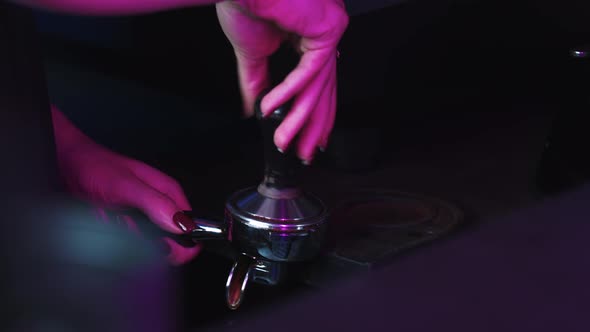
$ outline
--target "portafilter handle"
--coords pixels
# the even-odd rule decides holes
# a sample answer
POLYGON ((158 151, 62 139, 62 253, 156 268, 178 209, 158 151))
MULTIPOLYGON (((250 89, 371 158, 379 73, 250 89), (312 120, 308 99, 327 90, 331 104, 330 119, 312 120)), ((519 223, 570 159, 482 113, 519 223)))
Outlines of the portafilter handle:
POLYGON ((228 225, 226 221, 222 220, 204 219, 197 216, 191 211, 184 211, 184 214, 190 217, 193 221, 194 227, 189 236, 193 241, 198 242, 214 240, 228 240, 229 235, 228 230, 228 225))

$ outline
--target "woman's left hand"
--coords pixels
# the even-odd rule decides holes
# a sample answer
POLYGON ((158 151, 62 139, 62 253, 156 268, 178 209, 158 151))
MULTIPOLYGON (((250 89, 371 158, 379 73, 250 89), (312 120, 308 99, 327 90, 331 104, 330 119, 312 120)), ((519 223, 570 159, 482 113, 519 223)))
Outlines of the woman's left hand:
MULTIPOLYGON (((165 231, 175 234, 181 234, 190 229, 192 221, 179 212, 192 209, 180 185, 172 178, 156 169, 136 160, 120 155, 97 144, 77 129, 60 111, 53 107, 52 111, 56 140, 58 160, 63 177, 69 190, 73 193, 96 204, 101 207, 130 207, 139 209, 148 216, 151 221, 165 231)), ((196 256, 202 250, 200 245, 190 248, 183 247, 170 238, 166 237, 162 240, 169 250, 168 259, 173 265, 179 265, 187 262, 196 256)), ((128 228, 136 229, 134 221, 129 218, 125 218, 128 228)))

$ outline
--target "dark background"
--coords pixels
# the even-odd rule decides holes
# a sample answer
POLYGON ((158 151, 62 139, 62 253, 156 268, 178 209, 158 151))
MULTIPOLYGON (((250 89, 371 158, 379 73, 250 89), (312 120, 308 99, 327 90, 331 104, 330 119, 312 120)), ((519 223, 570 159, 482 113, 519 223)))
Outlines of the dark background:
MULTIPOLYGON (((413 123, 383 120, 387 117, 417 117, 418 125, 441 127, 442 122, 457 116, 459 120, 479 112, 515 113, 507 105, 524 101, 561 103, 572 78, 567 66, 567 49, 585 41, 586 30, 583 1, 545 2, 448 1, 416 0, 387 6, 382 10, 362 11, 358 1, 348 5, 357 9, 341 47, 338 127, 372 128, 395 133, 408 129, 419 132, 413 123)), ((196 114, 236 118, 240 108, 233 54, 219 27, 212 6, 144 16, 111 18, 86 18, 39 14, 40 27, 46 34, 46 49, 52 98, 68 113, 85 114, 84 126, 101 126, 94 135, 103 135, 104 129, 100 121, 89 121, 89 114, 100 112, 105 116, 110 110, 137 108, 143 102, 154 108, 166 108, 167 119, 185 119, 172 125, 159 125, 166 135, 191 135, 204 122, 213 127, 220 121, 194 120, 196 114), (168 98, 157 103, 123 93, 119 98, 119 85, 111 86, 106 80, 125 81, 134 90, 148 89, 168 98)), ((146 124, 131 123, 120 118, 109 126, 135 130, 146 124)), ((104 139, 123 144, 110 132, 104 139)), ((277 67, 285 69, 283 57, 276 57, 277 67)), ((131 116, 132 112, 116 112, 117 117, 131 116)), ((142 122, 146 122, 145 108, 142 104, 142 122)), ((520 107, 516 112, 531 112, 520 107)), ((392 142, 400 142, 397 135, 392 142)), ((464 124, 469 127, 470 118, 464 124)))
MULTIPOLYGON (((309 187, 320 194, 345 188, 368 186, 390 188, 433 195, 455 202, 480 222, 536 202, 540 197, 535 185, 535 174, 556 115, 585 107, 585 66, 571 61, 567 52, 573 47, 590 41, 590 6, 581 1, 457 1, 411 0, 375 10, 356 6, 347 32, 342 41, 339 71, 339 114, 330 149, 319 157, 307 180, 309 187)), ((232 50, 219 27, 212 6, 134 17, 100 18, 75 17, 38 13, 38 22, 42 32, 50 93, 54 102, 91 137, 113 149, 155 165, 179 180, 196 210, 214 214, 222 210, 225 198, 237 189, 257 183, 263 168, 256 124, 240 118, 240 102, 232 50)), ((183 269, 187 324, 194 326, 217 321, 227 313, 223 307, 221 292, 230 263, 205 255, 183 269)), ((277 79, 290 66, 288 50, 274 58, 274 72, 277 79)), ((251 311, 261 302, 271 303, 275 293, 259 289, 251 311)), ((583 138, 576 147, 585 148, 583 138)))

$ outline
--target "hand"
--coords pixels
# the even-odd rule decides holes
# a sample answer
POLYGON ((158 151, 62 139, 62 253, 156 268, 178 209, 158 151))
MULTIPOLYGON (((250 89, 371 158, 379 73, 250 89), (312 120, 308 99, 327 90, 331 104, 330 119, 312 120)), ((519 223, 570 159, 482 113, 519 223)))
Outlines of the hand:
POLYGON ((335 120, 336 106, 336 75, 337 45, 348 24, 348 18, 342 0, 243 0, 221 2, 216 5, 218 17, 224 32, 233 46, 237 58, 240 86, 246 114, 251 116, 255 98, 269 85, 268 58, 278 49, 282 42, 288 39, 294 42, 296 49, 301 55, 300 63, 286 78, 263 98, 261 107, 263 114, 267 115, 283 103, 295 97, 292 110, 275 132, 274 141, 279 149, 285 151, 295 136, 301 132, 297 147, 297 152, 301 160, 311 162, 318 146, 325 149, 335 120))
MULTIPOLYGON (((60 112, 56 108, 52 108, 52 113, 55 132, 58 158, 63 177, 70 191, 101 206, 108 207, 127 207, 138 208, 163 230, 176 234, 181 234, 192 222, 176 212, 192 209, 180 186, 175 180, 159 171, 139 161, 131 159, 113 152, 99 145, 83 134, 60 112)), ((168 260, 173 264, 178 265, 187 262, 197 255, 201 249, 200 245, 190 248, 183 247, 168 237, 162 239, 169 248, 168 260)), ((136 229, 135 222, 128 217, 124 219, 130 229, 136 229)))

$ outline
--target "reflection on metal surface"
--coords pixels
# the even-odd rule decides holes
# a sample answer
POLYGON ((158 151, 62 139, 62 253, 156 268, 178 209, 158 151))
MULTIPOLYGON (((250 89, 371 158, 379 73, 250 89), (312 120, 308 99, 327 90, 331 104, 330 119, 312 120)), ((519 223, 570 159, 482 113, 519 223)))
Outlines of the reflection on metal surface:
POLYGON ((260 284, 269 285, 277 285, 281 280, 283 276, 285 268, 284 264, 279 262, 274 262, 266 260, 257 260, 254 266, 253 271, 251 278, 253 282, 260 284))
POLYGON ((574 58, 589 58, 590 56, 590 45, 583 45, 570 50, 570 56, 572 56, 574 58))
POLYGON ((243 300, 246 287, 252 270, 255 265, 255 261, 245 255, 241 255, 236 261, 232 267, 226 283, 226 298, 227 304, 230 309, 235 310, 239 307, 243 300))
POLYGON ((227 229, 227 225, 225 221, 221 221, 207 220, 194 215, 193 211, 184 211, 184 213, 192 219, 195 225, 195 229, 191 233, 190 237, 191 237, 193 241, 216 240, 223 240, 227 239, 228 234, 227 229))
POLYGON ((251 222, 253 227, 270 229, 302 227, 324 221, 326 209, 318 198, 308 193, 297 191, 299 195, 288 198, 282 198, 278 199, 273 197, 265 196, 266 191, 261 191, 259 187, 266 187, 261 185, 257 188, 250 188, 239 191, 230 197, 227 206, 230 211, 239 213, 245 221, 251 222))
POLYGON ((329 229, 328 236, 327 250, 318 261, 313 264, 306 277, 305 283, 317 286, 324 283, 331 283, 334 279, 351 272, 366 271, 386 263, 401 252, 435 240, 447 234, 461 224, 465 218, 462 211, 450 203, 436 198, 391 190, 375 188, 363 189, 339 193, 338 199, 334 199, 331 214, 331 225, 338 225, 329 229))
POLYGON ((277 199, 264 196, 259 186, 246 189, 235 193, 227 200, 225 216, 228 226, 231 231, 231 240, 234 246, 242 253, 256 258, 278 262, 295 262, 311 259, 318 256, 325 232, 328 216, 328 211, 321 201, 314 196, 302 191, 297 191, 298 195, 289 199, 277 199))

